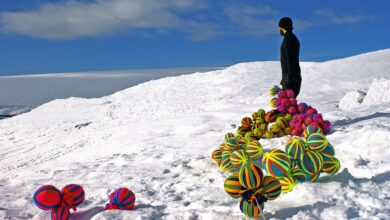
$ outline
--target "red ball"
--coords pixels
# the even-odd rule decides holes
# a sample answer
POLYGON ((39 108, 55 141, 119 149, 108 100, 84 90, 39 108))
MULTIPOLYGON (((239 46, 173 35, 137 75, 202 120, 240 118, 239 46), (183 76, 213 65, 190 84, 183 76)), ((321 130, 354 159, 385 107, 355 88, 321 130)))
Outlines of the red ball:
POLYGON ((108 205, 107 203, 106 209, 112 209, 129 210, 133 209, 135 205, 135 201, 136 199, 135 195, 132 191, 127 188, 120 188, 111 193, 110 196, 110 201, 108 205))
POLYGON ((62 200, 61 194, 59 190, 55 187, 51 185, 44 185, 37 189, 34 194, 33 198, 34 202, 37 206, 39 208, 43 210, 51 210, 54 208, 58 207, 62 200))
POLYGON ((55 208, 52 210, 51 217, 52 220, 68 220, 70 215, 70 211, 69 211, 68 207, 64 206, 60 206, 60 207, 55 208))
POLYGON ((78 206, 84 201, 85 195, 84 189, 79 185, 75 184, 68 184, 70 185, 66 185, 61 191, 62 196, 63 194, 63 202, 69 207, 75 210, 76 210, 77 205, 78 206))

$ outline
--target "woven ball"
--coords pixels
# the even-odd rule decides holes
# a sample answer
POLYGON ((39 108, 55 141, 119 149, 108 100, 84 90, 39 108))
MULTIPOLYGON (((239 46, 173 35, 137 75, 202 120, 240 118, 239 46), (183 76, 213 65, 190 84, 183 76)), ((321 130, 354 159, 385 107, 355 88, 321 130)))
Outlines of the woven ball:
POLYGON ((322 133, 322 131, 318 123, 313 122, 309 124, 304 131, 303 135, 306 139, 310 134, 318 133, 322 133))
POLYGON ((284 130, 280 130, 277 134, 278 137, 284 137, 286 134, 282 131, 284 130))
POLYGON ((242 192, 246 190, 245 187, 242 186, 239 181, 238 174, 239 173, 234 173, 236 174, 233 174, 226 179, 224 183, 224 189, 227 194, 233 198, 239 198, 241 193, 242 192))
POLYGON ((273 200, 277 198, 281 193, 282 192, 281 188, 281 184, 279 180, 275 177, 271 176, 265 176, 263 179, 263 181, 260 188, 260 194, 269 200, 273 200))
POLYGON ((51 216, 51 220, 68 220, 70 215, 70 212, 68 207, 64 206, 60 206, 53 209, 52 208, 51 216))
POLYGON ((230 156, 230 152, 227 151, 227 153, 225 152, 223 152, 220 164, 220 168, 225 171, 228 171, 232 169, 233 168, 233 164, 231 163, 230 156))
POLYGON ((276 96, 281 89, 281 88, 275 85, 275 86, 272 87, 269 91, 269 95, 272 96, 276 96))
POLYGON ((302 114, 306 113, 307 109, 308 109, 308 105, 305 103, 301 103, 299 104, 298 105, 298 109, 297 109, 300 114, 302 114))
POLYGON ((299 166, 306 174, 314 174, 318 172, 322 169, 323 163, 323 159, 320 153, 316 151, 308 150, 310 151, 307 151, 301 156, 299 166))
POLYGON ((262 171, 261 167, 253 163, 248 162, 248 163, 245 164, 241 166, 241 168, 239 172, 239 180, 242 186, 243 186, 248 189, 254 189, 258 187, 259 187, 262 182, 264 175, 262 171))
POLYGON ((248 131, 245 135, 246 143, 253 140, 257 140, 257 135, 253 134, 255 133, 251 131, 248 131))
POLYGON ((294 98, 295 96, 294 91, 292 90, 286 90, 287 99, 288 98, 294 98))
POLYGON ((325 160, 323 165, 322 170, 324 172, 332 175, 337 173, 339 171, 340 167, 340 163, 338 159, 336 158, 332 158, 329 160, 325 160))
POLYGON ((299 159, 302 154, 304 153, 305 149, 305 145, 304 141, 300 138, 296 137, 291 137, 287 142, 285 146, 285 151, 291 158, 295 159, 299 159))
POLYGON ((292 106, 288 108, 288 113, 293 115, 297 114, 297 108, 294 106, 292 106))
POLYGON ((72 207, 74 209, 78 206, 84 201, 85 195, 84 188, 83 190, 82 186, 75 184, 71 184, 64 186, 61 191, 61 193, 63 197, 63 201, 68 207, 72 207))
POLYGON ((232 150, 237 149, 239 148, 239 144, 236 138, 231 138, 229 139, 225 142, 225 143, 226 150, 232 150))
POLYGON ((291 120, 293 116, 294 115, 289 114, 285 114, 284 117, 285 118, 287 122, 291 121, 291 120))
POLYGON ((310 175, 304 173, 301 169, 297 168, 295 168, 290 171, 291 177, 293 177, 296 181, 300 182, 304 182, 307 181, 307 177, 310 175))
POLYGON ((263 118, 264 118, 265 114, 265 110, 263 109, 259 109, 257 112, 258 117, 263 118))
POLYGON ((292 177, 289 175, 285 175, 287 176, 283 176, 279 178, 279 179, 281 186, 282 192, 286 193, 292 191, 296 184, 296 180, 292 177))
POLYGON ((267 112, 264 117, 264 120, 269 123, 271 123, 275 122, 278 114, 276 111, 272 110, 272 111, 267 112))
POLYGON ((119 188, 110 194, 110 200, 108 206, 110 207, 112 207, 108 209, 130 210, 133 209, 135 205, 136 197, 134 193, 130 190, 127 188, 119 188))
POLYGON ((288 155, 284 152, 278 149, 274 149, 264 154, 262 161, 263 168, 267 171, 267 173, 273 176, 281 176, 285 174, 289 171, 291 166, 291 162, 288 155))
POLYGON ((245 117, 241 120, 241 124, 243 128, 249 128, 253 122, 251 118, 249 117, 245 117))
POLYGON ((310 149, 318 151, 323 151, 326 147, 328 144, 328 142, 325 136, 321 133, 314 133, 312 134, 311 134, 307 137, 307 141, 306 142, 309 148, 310 149))
POLYGON ((262 203, 259 205, 261 209, 260 211, 259 209, 256 200, 252 199, 251 200, 247 200, 241 199, 239 204, 241 212, 247 216, 250 217, 257 217, 260 215, 264 208, 264 204, 262 203))
POLYGON ((276 106, 276 104, 277 98, 272 98, 270 101, 270 106, 271 108, 275 108, 276 106))
POLYGON ((322 124, 321 122, 321 127, 323 131, 324 134, 329 134, 331 130, 331 123, 327 120, 325 120, 325 122, 324 120, 322 124))
POLYGON ((254 140, 250 142, 246 145, 246 152, 250 158, 255 159, 256 159, 262 156, 263 152, 263 148, 261 144, 257 141, 254 140))
POLYGON ((320 172, 316 172, 318 173, 312 174, 307 175, 306 182, 316 182, 318 179, 320 175, 320 172))
POLYGON ((222 151, 220 149, 216 149, 212 152, 211 156, 214 161, 216 161, 216 162, 221 160, 222 158, 222 151))
POLYGON ((245 163, 249 160, 249 157, 245 151, 241 150, 234 150, 230 155, 230 159, 231 163, 233 166, 238 167, 245 163))
POLYGON ((225 141, 226 141, 230 139, 235 137, 233 133, 229 132, 225 134, 225 141))
POLYGON ((270 139, 274 137, 274 135, 272 131, 268 131, 265 133, 265 137, 268 139, 270 139))
POLYGON ((287 121, 284 117, 280 116, 278 118, 277 116, 276 123, 278 126, 279 127, 283 129, 287 127, 288 126, 288 122, 287 121))
POLYGON ((281 129, 277 124, 273 124, 270 128, 270 130, 274 133, 278 133, 281 129))
POLYGON ((299 129, 293 128, 291 131, 291 135, 294 136, 298 136, 298 137, 302 135, 303 131, 299 129))
POLYGON ((335 155, 335 150, 333 146, 329 143, 328 144, 323 151, 320 152, 323 157, 324 161, 327 160, 328 160, 334 157, 335 155))
POLYGON ((309 107, 306 112, 307 114, 311 115, 318 114, 317 110, 314 108, 309 107))
POLYGON ((287 94, 285 90, 282 90, 278 91, 278 98, 287 98, 287 94))
POLYGON ((265 130, 263 130, 259 127, 253 130, 253 134, 256 136, 256 140, 261 139, 265 133, 265 130))
POLYGON ((62 197, 60 191, 55 187, 51 185, 45 185, 43 186, 42 186, 36 190, 33 196, 33 200, 36 206, 41 209, 44 210, 51 210, 59 206, 62 200, 62 197))
POLYGON ((289 127, 287 127, 284 129, 284 133, 287 135, 291 135, 292 131, 293 130, 289 127))

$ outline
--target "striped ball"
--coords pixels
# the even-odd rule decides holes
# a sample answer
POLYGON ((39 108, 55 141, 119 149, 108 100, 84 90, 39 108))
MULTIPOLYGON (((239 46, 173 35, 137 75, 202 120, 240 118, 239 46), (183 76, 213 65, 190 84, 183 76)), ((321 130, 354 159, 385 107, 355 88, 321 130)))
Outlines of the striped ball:
POLYGON ((278 98, 287 98, 287 94, 285 90, 282 90, 278 91, 278 98))
POLYGON ((276 96, 281 89, 281 88, 275 85, 275 86, 272 87, 269 91, 269 95, 272 96, 276 96))
POLYGON ((261 167, 255 164, 249 162, 241 166, 239 173, 239 180, 242 186, 243 186, 248 189, 254 189, 258 187, 259 187, 262 182, 264 175, 262 171, 261 167))
POLYGON ((43 210, 51 210, 59 206, 62 200, 62 197, 60 191, 55 187, 51 185, 46 185, 42 186, 36 190, 33 196, 33 200, 37 207, 43 210))
POLYGON ((260 215, 264 208, 264 203, 262 203, 259 205, 261 209, 260 211, 259 208, 258 208, 256 200, 252 199, 248 200, 241 199, 239 204, 241 212, 247 216, 250 217, 257 217, 260 215))
POLYGON ((61 193, 63 197, 63 202, 70 207, 74 208, 74 209, 78 206, 84 201, 85 195, 84 189, 79 185, 75 184, 70 184, 65 186, 64 186, 61 191, 61 193))
POLYGON ((298 112, 302 114, 305 113, 306 113, 307 109, 308 109, 308 105, 305 103, 302 103, 298 104, 298 112))
POLYGON ((256 140, 261 139, 265 133, 265 130, 261 130, 261 128, 259 127, 255 129, 254 130, 253 132, 256 137, 256 140))
POLYGON ((301 169, 297 168, 295 168, 290 171, 291 177, 292 177, 299 182, 303 182, 307 181, 307 179, 309 175, 304 173, 301 169))
POLYGON ((284 114, 284 118, 287 119, 285 120, 289 122, 289 120, 290 122, 293 116, 290 114, 286 114, 285 116, 284 114))
POLYGON ((286 193, 292 191, 296 184, 296 180, 292 177, 289 175, 285 175, 287 176, 283 176, 279 178, 279 179, 281 186, 282 192, 286 193))
POLYGON ((64 206, 60 206, 55 208, 54 208, 51 213, 51 220, 68 220, 70 215, 70 212, 68 207, 64 206))
POLYGON ((242 186, 239 181, 238 173, 234 173, 236 174, 233 174, 226 179, 224 183, 224 189, 227 194, 233 198, 239 198, 241 193, 242 192, 246 190, 245 187, 242 186))
POLYGON ((286 92, 287 98, 292 99, 290 98, 295 98, 295 95, 293 90, 286 90, 286 92))
POLYGON ((249 131, 245 134, 245 139, 247 140, 245 144, 247 144, 247 141, 257 140, 257 136, 253 133, 255 132, 249 131))
POLYGON ((320 175, 320 172, 318 172, 314 174, 307 175, 307 177, 305 181, 308 182, 316 182, 318 179, 320 175))
POLYGON ((241 120, 241 124, 243 128, 249 128, 253 122, 251 118, 249 117, 245 117, 241 120))
POLYGON ((216 162, 221 160, 222 158, 222 151, 220 149, 216 149, 212 152, 211 156, 214 161, 216 161, 216 162))
POLYGON ((222 158, 220 164, 220 168, 223 170, 228 171, 232 169, 233 167, 233 166, 230 159, 230 152, 226 151, 224 153, 223 151, 222 158))
POLYGON ((236 138, 237 142, 240 147, 243 145, 246 145, 248 142, 248 140, 244 137, 240 135, 236 136, 236 138))
POLYGON ((263 148, 261 144, 258 141, 254 140, 247 144, 246 147, 246 152, 250 158, 255 159, 261 157, 263 153, 263 148))
POLYGON ((323 157, 324 161, 327 160, 328 160, 334 157, 335 155, 335 150, 333 146, 329 143, 328 144, 323 151, 320 152, 323 157))
POLYGON ((278 133, 281 129, 277 124, 273 124, 270 128, 270 130, 274 133, 278 133))
POLYGON ((239 144, 237 140, 235 139, 237 138, 232 138, 228 139, 225 143, 226 148, 224 149, 229 150, 237 149, 239 148, 239 144))
POLYGON ((289 171, 291 166, 291 162, 288 155, 282 151, 278 149, 274 149, 269 152, 268 152, 263 156, 262 163, 263 167, 267 172, 269 174, 273 176, 281 176, 285 174, 289 171))
POLYGON ((235 137, 233 133, 229 132, 230 133, 226 133, 225 136, 225 141, 229 140, 230 138, 234 138, 235 137))
POLYGON ((261 196, 262 195, 269 200, 273 200, 277 198, 281 193, 281 186, 280 181, 276 178, 272 176, 265 176, 261 185, 260 192, 261 196))
POLYGON ((300 157, 305 151, 305 144, 303 140, 301 138, 297 137, 291 137, 287 142, 285 146, 285 150, 286 152, 291 158, 296 159, 300 158, 300 157))
POLYGON ((272 110, 272 111, 267 112, 264 117, 264 120, 269 123, 275 122, 276 119, 278 114, 277 111, 272 110))
POLYGON ((272 131, 268 131, 265 133, 265 137, 268 139, 270 139, 274 137, 274 135, 272 131))
POLYGON ((309 107, 306 112, 308 114, 315 115, 313 114, 318 114, 317 110, 315 108, 309 107))
POLYGON ((310 150, 306 152, 301 156, 299 166, 306 174, 314 174, 318 172, 322 169, 323 163, 323 159, 320 153, 316 151, 312 151, 310 150))
POLYGON ((306 117, 303 122, 305 123, 303 123, 306 127, 313 123, 313 121, 311 117, 306 117))
POLYGON ((324 172, 332 175, 337 173, 339 171, 340 167, 340 163, 338 159, 336 158, 332 158, 329 160, 325 160, 323 166, 322 171, 324 172))
POLYGON ((292 106, 288 108, 288 113, 293 115, 297 114, 297 108, 294 106, 292 106))
POLYGON ((260 118, 264 118, 265 114, 265 110, 263 109, 259 109, 257 112, 258 117, 260 118))
POLYGON ((270 101, 270 106, 271 108, 275 108, 276 106, 276 104, 277 98, 272 98, 270 101))
POLYGON ((325 136, 321 133, 312 133, 314 134, 310 134, 307 138, 307 140, 306 142, 309 148, 310 149, 320 151, 324 150, 328 144, 328 142, 325 136))
POLYGON ((249 156, 247 154, 244 150, 234 150, 230 155, 230 160, 233 166, 238 167, 245 163, 249 160, 249 156))
POLYGON ((288 126, 288 122, 287 121, 283 116, 279 116, 278 118, 277 116, 276 123, 278 126, 279 127, 283 129, 287 127, 288 126))
POLYGON ((112 206, 117 207, 114 209, 126 210, 130 210, 134 208, 136 199, 135 195, 132 191, 127 188, 120 188, 111 193, 110 196, 110 200, 109 204, 112 206))
POLYGON ((313 122, 307 126, 306 129, 305 129, 303 134, 306 139, 310 134, 318 133, 321 133, 322 135, 322 131, 320 127, 317 123, 313 122))

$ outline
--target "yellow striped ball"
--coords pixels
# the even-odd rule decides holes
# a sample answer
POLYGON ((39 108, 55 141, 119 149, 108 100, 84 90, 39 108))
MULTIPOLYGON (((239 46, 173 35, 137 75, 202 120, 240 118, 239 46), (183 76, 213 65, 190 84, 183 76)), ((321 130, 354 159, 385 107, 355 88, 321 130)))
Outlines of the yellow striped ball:
POLYGON ((238 173, 234 173, 236 174, 233 174, 226 179, 224 183, 224 189, 227 194, 233 198, 239 198, 241 193, 246 190, 239 182, 238 173))
POLYGON ((246 152, 250 158, 255 159, 256 159, 262 156, 263 152, 263 148, 261 144, 256 140, 254 140, 250 142, 246 145, 246 152))
POLYGON ((234 150, 230 155, 230 160, 232 164, 234 167, 238 167, 245 163, 249 160, 249 157, 245 151, 241 150, 234 150))
POLYGON ((291 161, 286 153, 278 149, 274 149, 264 154, 262 161, 263 168, 267 171, 267 173, 273 176, 282 176, 289 172, 289 171, 291 167, 291 161))
POLYGON ((324 172, 332 175, 337 173, 339 171, 340 167, 340 163, 338 159, 336 158, 332 158, 328 160, 325 160, 323 166, 322 171, 324 172))
POLYGON ((276 124, 282 129, 286 128, 288 126, 288 122, 287 121, 284 117, 280 116, 276 119, 276 124))
POLYGON ((222 158, 222 151, 218 149, 215 149, 212 153, 212 155, 211 156, 214 161, 220 161, 222 158))
POLYGON ((285 150, 288 155, 292 158, 295 159, 299 159, 301 156, 305 151, 305 144, 303 140, 301 138, 297 137, 291 137, 287 142, 285 146, 285 150))
POLYGON ((273 200, 277 198, 281 193, 282 192, 281 185, 280 181, 275 177, 271 176, 265 176, 263 179, 263 181, 260 188, 257 192, 269 200, 273 200))
POLYGON ((287 176, 283 176, 279 178, 279 179, 281 186, 282 192, 286 193, 292 191, 296 184, 296 180, 292 177, 289 175, 285 175, 287 176))
POLYGON ((277 98, 272 98, 270 101, 270 107, 275 108, 276 106, 276 104, 277 98))
POLYGON ((225 136, 225 141, 229 140, 230 139, 235 137, 233 133, 229 132, 230 133, 226 133, 225 136))
POLYGON ((307 138, 307 140, 306 142, 309 148, 310 149, 318 151, 321 151, 325 149, 328 144, 328 142, 325 136, 321 133, 312 133, 314 134, 310 134, 307 138))
POLYGON ((316 151, 313 151, 309 150, 302 154, 299 162, 299 166, 306 174, 310 174, 311 175, 321 171, 321 170, 323 166, 323 159, 320 153, 316 151))

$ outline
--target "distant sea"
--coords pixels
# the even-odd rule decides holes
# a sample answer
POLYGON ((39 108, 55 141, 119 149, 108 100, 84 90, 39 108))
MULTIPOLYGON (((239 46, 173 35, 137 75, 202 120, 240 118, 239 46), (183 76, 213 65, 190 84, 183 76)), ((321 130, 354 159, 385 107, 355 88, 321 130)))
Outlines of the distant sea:
POLYGON ((112 94, 116 92, 136 85, 145 82, 166 77, 193 73, 198 72, 204 72, 221 69, 214 67, 207 68, 179 68, 149 69, 110 71, 78 72, 68 73, 41 74, 6 76, 0 76, 0 119, 7 118, 25 112, 29 111, 34 108, 55 99, 62 99, 71 97, 96 98, 112 94))

